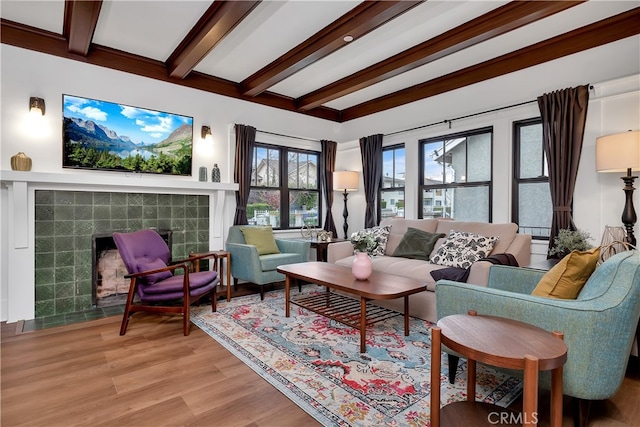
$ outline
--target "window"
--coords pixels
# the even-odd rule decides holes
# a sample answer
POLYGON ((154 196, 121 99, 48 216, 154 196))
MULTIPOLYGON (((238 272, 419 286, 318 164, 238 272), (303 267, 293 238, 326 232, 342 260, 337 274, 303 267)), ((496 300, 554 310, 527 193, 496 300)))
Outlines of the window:
POLYGON ((549 239, 552 215, 552 206, 549 186, 548 167, 542 144, 542 124, 540 118, 514 122, 514 177, 512 215, 513 221, 519 225, 519 232, 529 234, 538 239, 549 239))
POLYGON ((254 149, 250 195, 247 206, 247 216, 249 224, 258 225, 270 225, 274 228, 286 229, 297 228, 307 225, 319 227, 320 223, 321 200, 318 179, 319 153, 315 152, 257 143, 254 149))
POLYGON ((474 221, 491 222, 492 166, 492 127, 472 131, 421 140, 420 160, 421 180, 419 184, 419 218, 453 218, 460 221, 474 221))
POLYGON ((397 217, 404 217, 404 198, 405 176, 405 151, 404 144, 383 148, 383 159, 382 182, 379 193, 380 207, 381 211, 380 218, 397 217))

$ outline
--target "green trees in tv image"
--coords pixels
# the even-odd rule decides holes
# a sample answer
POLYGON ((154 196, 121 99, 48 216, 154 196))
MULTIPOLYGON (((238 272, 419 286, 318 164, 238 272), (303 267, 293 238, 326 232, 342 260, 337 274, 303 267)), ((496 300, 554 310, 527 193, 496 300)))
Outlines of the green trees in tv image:
POLYGON ((80 144, 76 144, 70 141, 65 141, 65 158, 67 162, 64 166, 100 169, 123 170, 134 172, 138 172, 166 174, 191 175, 191 149, 187 146, 183 146, 179 151, 175 153, 175 157, 171 157, 163 152, 153 155, 146 159, 139 154, 123 158, 105 151, 100 151, 92 147, 86 148, 80 144))
POLYGON ((66 126, 72 123, 65 119, 64 167, 73 167, 151 173, 162 174, 191 175, 191 155, 192 138, 185 137, 143 148, 154 153, 147 158, 137 153, 126 157, 122 157, 109 151, 109 147, 99 141, 83 137, 73 140, 69 135, 77 136, 77 133, 67 132, 66 126))

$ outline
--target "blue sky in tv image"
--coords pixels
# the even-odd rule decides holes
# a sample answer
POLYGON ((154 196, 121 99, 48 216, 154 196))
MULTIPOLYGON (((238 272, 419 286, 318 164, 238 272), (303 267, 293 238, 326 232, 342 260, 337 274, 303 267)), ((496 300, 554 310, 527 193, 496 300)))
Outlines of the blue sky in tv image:
MULTIPOLYGON (((185 116, 108 102, 68 95, 63 95, 63 112, 65 118, 75 118, 87 121, 92 121, 98 125, 106 127, 122 139, 127 138, 136 145, 144 146, 157 144, 165 139, 174 131, 183 125, 193 126, 193 118, 185 116)), ((146 158, 152 153, 142 149, 139 153, 146 158)))

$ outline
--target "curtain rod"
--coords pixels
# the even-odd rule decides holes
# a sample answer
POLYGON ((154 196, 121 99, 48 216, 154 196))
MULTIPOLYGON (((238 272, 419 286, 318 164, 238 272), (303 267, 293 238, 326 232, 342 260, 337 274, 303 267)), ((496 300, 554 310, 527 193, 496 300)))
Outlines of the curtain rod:
POLYGON ((282 134, 278 133, 260 130, 255 130, 258 132, 272 135, 277 136, 295 139, 301 140, 305 140, 313 142, 321 142, 320 140, 309 138, 303 137, 299 137, 282 134))
POLYGON ((402 133, 420 129, 433 126, 440 124, 449 124, 449 128, 451 128, 451 123, 454 121, 476 116, 489 113, 520 106, 532 103, 537 102, 537 99, 506 106, 484 111, 454 118, 452 119, 447 119, 440 121, 407 129, 402 130, 389 133, 383 136, 390 136, 402 133))

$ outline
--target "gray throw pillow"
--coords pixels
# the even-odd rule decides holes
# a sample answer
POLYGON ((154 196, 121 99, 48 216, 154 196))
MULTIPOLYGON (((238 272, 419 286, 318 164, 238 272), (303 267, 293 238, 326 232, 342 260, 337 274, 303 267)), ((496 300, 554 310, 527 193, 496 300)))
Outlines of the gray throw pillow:
POLYGON ((438 239, 446 237, 446 234, 442 233, 432 233, 415 228, 409 227, 393 254, 394 257, 401 257, 428 261, 431 253, 438 239))

